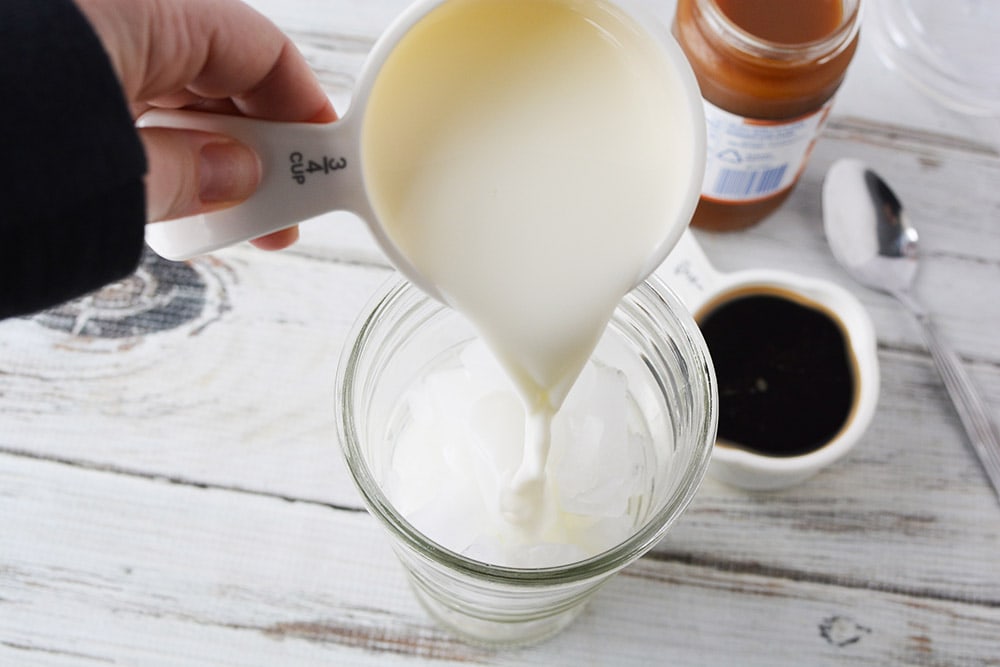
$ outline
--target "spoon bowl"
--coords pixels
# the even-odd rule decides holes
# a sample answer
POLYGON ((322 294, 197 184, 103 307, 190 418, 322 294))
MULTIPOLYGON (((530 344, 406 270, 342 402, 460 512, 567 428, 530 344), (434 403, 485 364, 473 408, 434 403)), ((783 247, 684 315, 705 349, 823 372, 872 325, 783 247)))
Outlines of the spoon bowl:
POLYGON ((845 159, 837 162, 829 171, 824 186, 824 218, 827 237, 835 257, 859 282, 871 288, 891 292, 909 290, 915 280, 918 264, 918 234, 911 225, 901 203, 886 182, 859 160, 845 159))
POLYGON ((1000 438, 990 418, 983 400, 968 376, 958 357, 942 338, 925 309, 910 293, 918 268, 918 234, 910 224, 900 201, 885 181, 858 159, 841 159, 830 168, 823 187, 823 213, 825 232, 835 258, 859 282, 869 287, 891 294, 907 306, 922 326, 926 342, 969 437, 970 444, 1000 501, 1000 438))

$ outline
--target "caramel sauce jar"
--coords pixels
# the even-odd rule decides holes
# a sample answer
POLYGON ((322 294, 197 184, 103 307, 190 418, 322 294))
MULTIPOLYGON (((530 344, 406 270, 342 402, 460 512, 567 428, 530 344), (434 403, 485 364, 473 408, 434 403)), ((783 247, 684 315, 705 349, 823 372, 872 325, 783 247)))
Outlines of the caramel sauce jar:
POLYGON ((691 225, 717 231, 739 230, 754 225, 772 212, 788 197, 802 173, 858 44, 861 0, 678 0, 672 31, 689 60, 701 88, 708 127, 708 155, 702 195, 691 225))

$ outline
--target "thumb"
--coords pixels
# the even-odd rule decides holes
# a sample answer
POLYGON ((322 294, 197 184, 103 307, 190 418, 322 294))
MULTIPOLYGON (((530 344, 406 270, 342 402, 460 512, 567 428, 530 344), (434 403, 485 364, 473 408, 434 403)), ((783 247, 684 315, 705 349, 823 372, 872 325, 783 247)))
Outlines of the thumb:
POLYGON ((140 133, 147 154, 148 168, 146 179, 147 205, 147 220, 151 222, 188 216, 230 206, 242 201, 254 193, 261 180, 261 165, 258 157, 250 148, 224 135, 196 131, 160 128, 143 128, 140 133))

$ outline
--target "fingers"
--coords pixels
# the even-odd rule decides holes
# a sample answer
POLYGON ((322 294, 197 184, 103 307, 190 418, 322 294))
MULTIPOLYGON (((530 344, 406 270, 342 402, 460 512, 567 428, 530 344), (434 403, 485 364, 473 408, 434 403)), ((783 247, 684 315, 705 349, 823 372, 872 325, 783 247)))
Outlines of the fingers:
MULTIPOLYGON (((286 121, 331 121, 336 119, 332 106, 310 67, 290 39, 266 18, 238 0, 175 0, 169 5, 183 12, 188 32, 206 46, 200 69, 186 84, 188 90, 207 99, 231 98, 244 115, 286 121)), ((148 90, 147 98, 153 99, 161 93, 175 92, 168 83, 163 90, 148 90)))
POLYGON ((238 203, 253 194, 260 182, 262 170, 257 155, 248 147, 225 136, 211 133, 157 128, 149 128, 139 131, 150 163, 146 181, 148 221, 166 220, 198 214, 238 203))
POLYGON ((289 247, 299 240, 299 231, 297 226, 278 231, 251 241, 254 246, 264 250, 280 250, 289 247))
POLYGON ((327 122, 337 119, 332 106, 305 60, 288 38, 269 20, 239 0, 76 0, 101 37, 118 72, 128 97, 133 102, 185 106, 207 100, 230 100, 245 115, 275 120, 327 122))
MULTIPOLYGON (((332 122, 338 117, 304 57, 275 25, 240 0, 76 0, 104 43, 135 114, 153 106, 184 107, 292 122, 332 122)), ((262 169, 255 155, 239 143, 219 135, 160 129, 141 130, 149 162, 147 181, 147 220, 154 221, 183 217, 232 205, 251 195, 259 183, 262 169)), ((299 236, 296 227, 258 239, 254 244, 271 250, 288 246, 299 236)))

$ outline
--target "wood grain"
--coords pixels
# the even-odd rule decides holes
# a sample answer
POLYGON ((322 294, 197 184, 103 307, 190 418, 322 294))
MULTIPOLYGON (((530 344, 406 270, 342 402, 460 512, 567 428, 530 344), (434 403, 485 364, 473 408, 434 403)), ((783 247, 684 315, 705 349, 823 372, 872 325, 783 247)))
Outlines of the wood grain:
MULTIPOLYGON (((835 158, 860 157, 882 172, 902 198, 921 234, 923 262, 916 289, 995 411, 1000 414, 1000 158, 988 141, 893 123, 890 111, 880 118, 834 115, 796 192, 774 216, 747 233, 697 236, 718 268, 774 267, 835 281, 859 296, 876 322, 883 382, 878 413, 866 437, 848 457, 801 486, 778 493, 747 493, 708 479, 686 515, 655 550, 606 586, 571 630, 534 649, 496 652, 464 644, 432 625, 414 600, 379 527, 365 512, 340 458, 332 407, 336 366, 357 315, 391 270, 362 224, 346 214, 329 214, 304 225, 302 241, 288 252, 264 253, 242 246, 194 261, 178 274, 150 257, 138 279, 57 311, 0 323, 0 665, 650 665, 1000 665, 1000 514, 913 322, 894 300, 853 284, 827 251, 820 216, 822 177, 835 158)), ((252 4, 290 31, 341 111, 346 109, 366 52, 406 0, 255 0, 252 4)))
POLYGON ((721 557, 702 562, 661 553, 643 559, 605 587, 570 631, 539 648, 500 653, 465 645, 432 626, 414 602, 378 526, 367 514, 264 496, 139 479, 49 462, 7 459, 0 473, 0 510, 6 535, 15 530, 21 539, 5 548, 0 584, 0 664, 178 664, 396 664, 411 657, 425 664, 527 665, 580 664, 641 665, 668 659, 678 664, 724 664, 736 655, 746 665, 792 664, 835 665, 846 659, 859 664, 989 664, 1000 628, 999 600, 957 600, 830 577, 823 579, 760 566, 740 567, 721 557))

